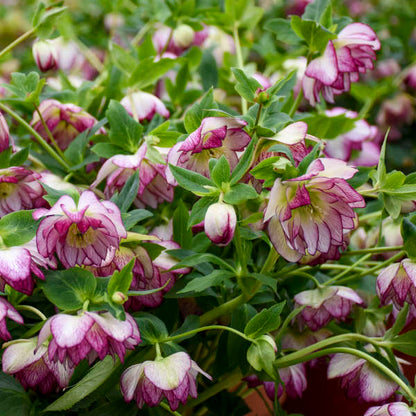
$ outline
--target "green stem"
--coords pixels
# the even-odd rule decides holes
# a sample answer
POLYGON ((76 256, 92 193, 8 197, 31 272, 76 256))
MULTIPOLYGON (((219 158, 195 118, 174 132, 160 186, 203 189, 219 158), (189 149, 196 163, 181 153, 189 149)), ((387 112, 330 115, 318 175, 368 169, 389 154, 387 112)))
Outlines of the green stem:
POLYGON ((279 255, 273 246, 271 246, 267 257, 260 272, 261 273, 267 272, 272 270, 275 264, 279 257, 279 255))
POLYGON ((380 247, 374 247, 372 248, 349 251, 342 253, 343 256, 351 256, 365 254, 369 253, 370 254, 374 254, 387 252, 391 252, 401 250, 403 249, 403 245, 399 245, 401 246, 380 247))
POLYGON ((135 36, 130 43, 132 47, 137 47, 143 38, 145 36, 152 26, 152 23, 148 22, 139 30, 139 31, 135 36))
POLYGON ((28 311, 29 311, 35 314, 40 317, 43 321, 47 321, 47 317, 40 311, 36 308, 32 306, 28 305, 18 305, 14 307, 17 309, 15 310, 28 311))
POLYGON ((69 166, 54 150, 27 122, 11 109, 2 103, 0 103, 0 108, 7 113, 23 126, 27 131, 33 135, 38 142, 52 158, 56 160, 61 166, 65 168, 65 170, 69 170, 69 166))
POLYGON ((375 211, 377 212, 373 212, 359 216, 359 221, 360 223, 366 221, 370 220, 374 218, 376 218, 380 216, 382 212, 380 211, 375 211))
POLYGON ((0 59, 7 53, 13 49, 18 45, 27 39, 35 33, 36 28, 33 28, 28 31, 24 33, 7 46, 1 51, 0 52, 0 59))
POLYGON ((247 302, 251 298, 243 293, 237 297, 207 312, 200 316, 200 325, 206 325, 210 323, 215 321, 222 316, 230 314, 234 309, 243 304, 247 302))
POLYGON ((104 71, 105 67, 96 55, 92 52, 90 48, 83 44, 79 39, 75 39, 75 41, 81 52, 90 64, 100 73, 104 71))
POLYGON ((302 88, 301 88, 288 114, 290 118, 291 117, 292 118, 296 112, 303 98, 303 92, 302 88))
POLYGON ((179 412, 175 411, 173 411, 170 407, 170 406, 163 402, 160 402, 159 405, 161 407, 165 410, 170 414, 176 416, 182 416, 179 412))
POLYGON ((216 330, 225 330, 235 334, 236 335, 248 341, 253 342, 253 339, 250 338, 245 335, 241 332, 231 327, 220 325, 208 325, 210 326, 205 326, 183 333, 174 336, 168 337, 163 340, 163 342, 169 342, 174 341, 181 338, 187 337, 194 334, 205 331, 218 329, 216 330))
POLYGON ((283 335, 286 329, 294 318, 305 308, 306 308, 306 304, 302 306, 297 308, 291 311, 284 321, 280 328, 279 329, 275 337, 275 340, 278 341, 283 335))
MULTIPOLYGON (((234 24, 233 34, 235 46, 237 60, 237 64, 239 69, 244 70, 244 63, 241 46, 239 35, 239 31, 238 24, 236 21, 234 24)), ((247 111, 247 102, 245 98, 241 97, 241 102, 242 112, 243 116, 247 111)))

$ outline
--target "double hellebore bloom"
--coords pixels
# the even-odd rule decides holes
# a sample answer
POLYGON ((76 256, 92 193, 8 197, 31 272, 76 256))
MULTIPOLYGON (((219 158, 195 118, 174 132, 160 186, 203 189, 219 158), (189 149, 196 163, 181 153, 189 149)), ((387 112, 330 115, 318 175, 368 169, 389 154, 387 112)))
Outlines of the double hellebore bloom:
MULTIPOLYGON (((43 100, 39 107, 39 110, 46 124, 58 146, 64 151, 74 139, 82 132, 93 127, 98 122, 95 118, 80 107, 73 104, 63 104, 53 99, 43 100)), ((31 125, 46 141, 50 142, 47 132, 37 112, 34 112, 31 125)), ((105 132, 101 128, 99 132, 105 132)))
POLYGON ((234 206, 221 202, 210 205, 206 213, 204 221, 204 230, 209 239, 215 244, 221 246, 226 246, 233 240, 237 219, 234 206))
POLYGON ((349 354, 337 353, 331 359, 328 368, 328 379, 341 377, 341 383, 342 387, 347 389, 349 397, 358 398, 367 402, 381 402, 387 399, 398 389, 398 385, 387 377, 371 364, 364 359, 349 354))
POLYGON ((364 415, 365 416, 413 416, 414 414, 410 409, 406 403, 400 402, 394 402, 386 404, 380 406, 375 406, 368 409, 364 415))
POLYGON ((388 304, 392 302, 396 309, 401 309, 406 301, 411 305, 416 306, 416 264, 408 259, 404 259, 399 263, 395 263, 388 266, 381 271, 377 277, 376 288, 377 293, 380 298, 382 304, 388 304))
POLYGON ((6 317, 11 319, 20 324, 24 323, 23 319, 17 311, 8 301, 1 297, 0 300, 0 339, 7 341, 11 339, 11 336, 6 326, 6 317))
POLYGON ((130 94, 124 97, 120 102, 126 110, 135 120, 140 121, 146 120, 150 121, 156 113, 161 115, 162 117, 167 118, 170 116, 170 113, 165 106, 161 100, 157 97, 151 94, 146 92, 139 91, 130 94))
POLYGON ((2 358, 2 369, 4 373, 14 375, 25 388, 38 389, 41 393, 46 394, 56 392, 67 387, 74 370, 68 364, 50 360, 47 353, 48 349, 44 344, 37 347, 37 337, 34 338, 17 340, 7 347, 4 352, 2 358))
POLYGON ((351 82, 358 82, 360 73, 365 73, 367 69, 373 69, 373 62, 376 58, 375 51, 380 49, 380 43, 375 33, 369 26, 362 23, 353 23, 346 26, 338 35, 337 39, 328 41, 326 48, 322 56, 315 59, 310 62, 306 69, 303 81, 303 89, 305 97, 313 105, 320 101, 320 96, 321 91, 325 101, 334 102, 334 95, 338 95, 350 89, 351 82))
POLYGON ((162 202, 167 201, 171 202, 173 199, 173 187, 166 182, 166 167, 162 164, 152 162, 146 158, 147 148, 147 144, 143 143, 134 155, 117 155, 110 158, 103 164, 92 187, 97 186, 105 177, 107 180, 105 191, 105 195, 109 198, 117 191, 121 190, 129 178, 138 170, 140 182, 137 196, 134 203, 137 207, 142 208, 148 206, 155 208, 162 202))
POLYGON ((284 181, 276 180, 270 193, 270 199, 265 212, 264 222, 268 222, 268 231, 270 239, 279 254, 290 262, 297 262, 307 255, 312 256, 326 255, 332 258, 339 254, 338 249, 343 247, 345 231, 355 229, 357 216, 352 208, 365 207, 365 200, 345 181, 355 175, 356 169, 347 166, 345 162, 335 159, 325 158, 327 159, 316 159, 309 167, 305 175, 284 181))
MULTIPOLYGON (((209 159, 214 158, 218 159, 224 154, 229 163, 231 170, 237 165, 238 161, 237 152, 243 150, 247 145, 251 138, 243 129, 247 123, 242 120, 231 118, 213 117, 209 117, 202 120, 201 126, 189 135, 185 141, 180 142, 173 146, 168 155, 168 163, 193 171, 197 172, 207 177, 209 176, 209 159)), ((167 169, 167 179, 170 184, 177 185, 175 180, 169 169, 167 169)))
POLYGON ((42 198, 45 193, 44 189, 38 181, 41 175, 23 167, 8 167, 10 168, 0 169, 0 218, 11 212, 22 210, 28 210, 46 205, 46 201, 42 198))
POLYGON ((51 258, 55 252, 65 268, 75 267, 75 265, 104 266, 111 262, 119 245, 121 238, 126 238, 127 234, 122 221, 120 212, 117 206, 109 201, 99 201, 93 192, 84 190, 79 199, 78 204, 68 195, 62 196, 51 209, 39 209, 34 211, 33 216, 35 220, 42 219, 39 225, 36 236, 37 247, 40 254, 47 258, 51 258))
POLYGON ((48 319, 42 328, 39 334, 38 347, 41 348, 43 343, 49 339, 48 350, 48 359, 54 362, 68 363, 72 367, 78 365, 79 362, 85 358, 91 363, 98 357, 102 360, 106 355, 117 356, 123 361, 127 349, 131 350, 135 348, 141 341, 139 330, 135 321, 129 314, 126 314, 126 321, 121 321, 112 316, 109 312, 102 313, 92 312, 84 312, 79 315, 58 314, 48 319))
POLYGON ((345 320, 351 310, 353 304, 363 305, 363 301, 354 290, 347 287, 339 286, 332 286, 299 292, 294 298, 297 306, 305 306, 298 316, 298 320, 301 326, 307 325, 311 330, 316 331, 323 327, 333 319, 340 320, 345 320))
POLYGON ((142 408, 145 403, 150 406, 156 406, 165 397, 168 401, 171 409, 176 410, 180 403, 185 404, 189 395, 193 398, 197 398, 196 378, 199 372, 211 380, 211 377, 206 373, 184 352, 178 352, 165 358, 161 358, 154 361, 147 361, 130 367, 124 371, 121 377, 120 385, 122 393, 126 402, 135 399, 139 408, 142 408))
POLYGON ((58 69, 58 54, 56 46, 54 42, 49 40, 37 40, 32 47, 32 51, 36 64, 40 71, 45 72, 51 70, 58 69))

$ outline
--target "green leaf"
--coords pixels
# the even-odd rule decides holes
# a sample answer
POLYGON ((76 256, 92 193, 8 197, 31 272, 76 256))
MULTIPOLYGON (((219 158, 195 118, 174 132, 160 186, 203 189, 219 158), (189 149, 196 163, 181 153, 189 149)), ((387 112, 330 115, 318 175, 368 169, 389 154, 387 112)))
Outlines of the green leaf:
POLYGON ((275 359, 275 352, 273 347, 265 338, 261 338, 256 340, 249 348, 247 352, 247 359, 251 366, 257 371, 264 370, 268 375, 274 379, 275 379, 279 376, 273 366, 273 363, 275 359))
POLYGON ((354 128, 356 120, 347 117, 343 114, 337 116, 331 117, 327 116, 324 114, 309 114, 299 120, 306 122, 308 125, 308 134, 327 139, 332 139, 352 130, 354 128))
POLYGON ((163 58, 156 62, 154 57, 149 57, 140 61, 139 63, 132 73, 128 83, 129 86, 133 86, 138 89, 142 89, 154 83, 159 80, 162 76, 170 70, 178 63, 182 60, 179 58, 175 59, 163 58))
POLYGON ((211 178, 218 187, 221 188, 223 184, 229 182, 230 178, 230 167, 228 161, 224 155, 222 155, 219 160, 215 159, 211 159, 210 161, 216 161, 215 165, 211 170, 211 162, 210 165, 210 174, 211 178))
POLYGON ((135 153, 142 135, 143 127, 129 115, 123 106, 118 102, 112 99, 106 112, 106 116, 109 122, 110 126, 109 138, 112 143, 125 149, 133 153, 135 153))
POLYGON ((200 277, 192 279, 189 283, 187 283, 185 287, 177 292, 179 294, 191 292, 201 292, 211 287, 217 286, 221 286, 225 280, 230 278, 234 276, 234 273, 224 270, 214 270, 213 272, 205 276, 200 277))
POLYGON ((293 45, 299 44, 300 40, 296 33, 292 29, 290 21, 286 19, 281 18, 278 18, 267 21, 264 28, 272 32, 277 35, 277 40, 289 44, 295 44, 293 45))
POLYGON ((108 159, 109 158, 115 155, 124 154, 129 154, 129 151, 117 145, 110 143, 98 143, 91 148, 91 149, 97 156, 108 159))
POLYGON ((235 272, 232 266, 219 257, 213 254, 207 253, 200 253, 202 254, 196 253, 198 254, 193 254, 185 258, 180 262, 175 265, 174 269, 179 269, 183 267, 192 267, 200 264, 204 262, 208 262, 217 265, 234 273, 235 272))
POLYGON ((11 247, 21 245, 31 240, 36 234, 39 222, 34 220, 32 216, 33 210, 25 210, 21 211, 17 211, 6 215, 0 221, 0 236, 6 246, 11 247))
POLYGON ((0 414, 3 416, 29 416, 31 413, 31 402, 27 393, 18 381, 10 375, 1 372, 0 375, 0 414))
MULTIPOLYGON (((185 319, 184 323, 176 330, 170 336, 174 336, 186 333, 195 329, 199 328, 200 324, 200 320, 199 316, 195 315, 188 315, 185 319)), ((181 338, 181 341, 192 337, 196 335, 197 334, 194 334, 181 338)))
POLYGON ((234 169, 231 176, 231 185, 235 184, 245 175, 251 164, 254 151, 255 147, 255 141, 251 140, 238 163, 234 169))
POLYGON ((237 22, 241 20, 245 11, 248 6, 249 0, 225 0, 224 9, 225 9, 225 13, 232 21, 233 22, 237 22))
POLYGON ((110 281, 109 281, 107 290, 110 297, 110 299, 115 292, 120 292, 126 294, 130 287, 132 281, 133 275, 132 270, 134 266, 135 260, 134 258, 120 271, 116 270, 111 277, 110 281))
POLYGON ((39 97, 45 81, 44 79, 40 79, 38 72, 31 72, 26 75, 22 73, 12 73, 11 78, 11 86, 10 90, 18 97, 30 103, 39 104, 39 97))
POLYGON ((414 357, 416 356, 416 330, 412 330, 398 336, 391 341, 394 349, 414 357))
POLYGON ((128 75, 131 75, 134 68, 138 66, 139 61, 135 58, 127 51, 120 46, 113 42, 110 42, 109 49, 111 60, 114 65, 123 72, 128 75))
POLYGON ((298 165, 299 175, 304 175, 307 170, 307 169, 312 162, 312 161, 316 159, 319 154, 320 149, 320 145, 321 144, 317 143, 309 154, 306 156, 304 158, 298 165))
POLYGON ((73 387, 68 390, 44 410, 45 412, 52 411, 61 411, 68 410, 103 384, 109 377, 119 363, 119 359, 107 355, 105 358, 94 365, 84 378, 83 378, 73 387))
POLYGON ((145 219, 149 218, 153 216, 153 213, 144 209, 137 209, 127 212, 128 213, 123 213, 121 214, 123 223, 127 231, 128 230, 129 230, 135 225, 139 222, 145 219))
POLYGON ((409 258, 414 259, 416 258, 416 226, 414 222, 416 219, 414 216, 410 221, 408 218, 403 218, 401 226, 401 232, 403 239, 403 244, 409 258))
POLYGON ((250 185, 240 183, 233 186, 229 191, 224 194, 224 202, 234 205, 240 204, 250 199, 254 199, 258 197, 256 190, 250 185))
POLYGON ((251 77, 248 77, 244 72, 244 71, 238 68, 231 68, 232 71, 237 81, 235 88, 239 95, 245 99, 250 102, 254 102, 256 95, 256 90, 263 87, 261 85, 258 81, 251 77))
POLYGON ((392 327, 388 330, 386 332, 383 338, 385 340, 390 340, 397 336, 404 328, 406 324, 409 309, 409 305, 406 301, 404 305, 404 306, 399 312, 392 327))
POLYGON ((117 205, 122 213, 126 213, 136 198, 138 193, 139 187, 139 174, 138 169, 126 182, 121 191, 118 195, 113 196, 111 200, 117 205))
POLYGON ((74 186, 68 183, 68 187, 67 188, 63 190, 59 190, 52 188, 44 183, 40 182, 47 193, 47 196, 43 196, 44 199, 52 206, 58 201, 61 196, 67 195, 71 197, 75 202, 78 202, 80 196, 78 192, 74 186))
POLYGON ((312 20, 325 26, 330 27, 331 23, 328 19, 328 14, 331 15, 331 0, 316 0, 312 3, 308 4, 301 18, 307 20, 312 20))
POLYGON ((181 168, 170 164, 169 166, 172 173, 179 185, 185 189, 194 193, 199 196, 203 196, 212 193, 212 188, 216 189, 215 185, 212 181, 198 173, 181 168))
MULTIPOLYGON (((28 146, 11 155, 9 165, 12 166, 21 166, 27 159, 29 155, 30 146, 28 146)), ((11 149, 11 148, 12 147, 8 148, 11 149)))
POLYGON ((200 74, 202 86, 205 92, 212 88, 216 88, 218 85, 218 77, 219 79, 217 64, 215 58, 210 50, 204 50, 200 64, 198 68, 198 73, 200 74))
POLYGON ((268 333, 276 329, 280 326, 280 315, 284 307, 285 301, 275 305, 268 309, 264 309, 251 319, 247 324, 244 330, 245 335, 249 337, 254 339, 260 336, 268 333))
POLYGON ((76 310, 81 309, 85 301, 90 300, 94 300, 97 284, 95 276, 90 271, 76 267, 71 269, 56 271, 50 270, 45 272, 45 281, 40 282, 43 292, 50 302, 60 309, 65 310, 76 310))
POLYGON ((162 341, 168 337, 168 331, 164 322, 152 314, 144 312, 133 313, 133 316, 137 324, 140 329, 141 337, 144 342, 144 346, 147 343, 153 344, 162 341))
POLYGON ((200 127, 202 120, 206 117, 211 116, 207 110, 212 109, 216 109, 217 105, 214 103, 213 96, 213 91, 211 88, 202 98, 200 102, 194 103, 187 111, 185 115, 184 122, 185 128, 188 134, 196 130, 200 127))
POLYGON ((151 131, 147 136, 153 136, 158 138, 157 147, 173 147, 174 144, 176 144, 177 140, 181 135, 180 132, 168 130, 170 124, 169 119, 151 131))
POLYGON ((192 230, 188 227, 189 215, 188 210, 182 200, 180 200, 176 209, 174 212, 172 220, 173 222, 173 238, 182 248, 186 249, 190 249, 192 245, 192 236, 193 238, 192 230))
POLYGON ((193 205, 191 213, 188 222, 188 227, 201 223, 204 220, 206 212, 209 206, 218 201, 216 197, 204 197, 200 199, 193 205))

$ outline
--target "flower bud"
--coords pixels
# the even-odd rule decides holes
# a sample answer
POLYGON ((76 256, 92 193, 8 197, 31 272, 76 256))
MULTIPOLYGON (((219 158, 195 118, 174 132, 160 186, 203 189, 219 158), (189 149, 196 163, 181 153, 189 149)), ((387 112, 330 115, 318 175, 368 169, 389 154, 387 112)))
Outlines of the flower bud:
POLYGON ((128 297, 123 293, 119 291, 116 291, 112 296, 112 298, 111 298, 114 303, 122 305, 123 304, 127 301, 128 297))
POLYGON ((40 71, 45 72, 49 70, 58 69, 58 62, 57 51, 55 45, 51 41, 47 40, 37 40, 33 45, 32 50, 33 56, 40 71))
POLYGON ((0 113, 0 152, 2 152, 7 149, 10 145, 10 141, 9 130, 7 123, 2 113, 0 113))
POLYGON ((229 244, 233 238, 237 219, 235 211, 233 206, 221 202, 219 202, 211 205, 208 209, 205 216, 204 227, 205 232, 209 239, 215 244, 221 246, 225 246, 229 244))
POLYGON ((173 40, 176 45, 181 48, 185 48, 189 47, 192 43, 193 42, 195 33, 193 29, 189 26, 185 24, 180 24, 173 32, 173 40))

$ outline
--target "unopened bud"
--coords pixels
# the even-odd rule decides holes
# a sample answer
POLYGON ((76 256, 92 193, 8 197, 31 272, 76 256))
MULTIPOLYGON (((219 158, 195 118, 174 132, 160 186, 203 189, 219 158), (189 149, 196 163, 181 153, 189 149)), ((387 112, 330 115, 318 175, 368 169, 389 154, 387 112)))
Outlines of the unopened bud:
POLYGON ((124 293, 117 291, 112 295, 112 301, 117 304, 124 304, 127 300, 128 298, 124 293))
POLYGON ((176 45, 181 48, 185 48, 190 46, 193 42, 195 33, 193 29, 189 26, 184 24, 180 24, 173 32, 173 40, 176 45))
POLYGON ((10 139, 8 126, 4 117, 1 112, 0 115, 0 152, 2 152, 7 149, 10 145, 10 139))
POLYGON ((58 68, 58 60, 56 48, 53 42, 49 40, 37 40, 33 45, 32 50, 33 56, 38 67, 40 71, 45 72, 49 70, 56 69, 58 68))
POLYGON ((229 244, 233 238, 237 220, 235 210, 233 206, 222 202, 219 202, 211 205, 208 209, 205 216, 204 227, 205 232, 209 239, 215 244, 221 246, 225 246, 229 244))

